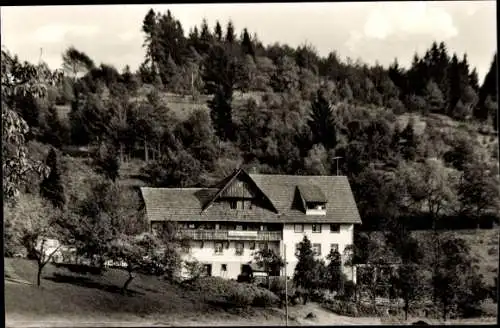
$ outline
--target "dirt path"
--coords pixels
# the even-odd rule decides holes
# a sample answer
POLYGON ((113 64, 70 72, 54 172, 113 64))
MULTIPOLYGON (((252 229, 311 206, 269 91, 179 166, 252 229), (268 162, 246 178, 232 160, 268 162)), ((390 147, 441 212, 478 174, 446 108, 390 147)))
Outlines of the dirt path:
MULTIPOLYGON (((153 326, 160 327, 183 326, 268 326, 272 325, 281 326, 285 326, 285 313, 284 309, 275 309, 273 314, 268 313, 256 315, 251 317, 242 317, 222 313, 205 316, 178 318, 160 316, 141 318, 131 315, 117 315, 113 318, 105 317, 69 317, 65 318, 59 317, 30 317, 20 314, 6 314, 6 321, 7 327, 70 327, 74 326, 83 327, 140 327, 153 326)), ((317 304, 310 303, 304 306, 295 306, 289 308, 289 326, 332 325, 377 325, 381 324, 380 319, 376 318, 355 318, 340 316, 323 309, 317 304), (304 319, 311 311, 317 316, 313 319, 304 319)))

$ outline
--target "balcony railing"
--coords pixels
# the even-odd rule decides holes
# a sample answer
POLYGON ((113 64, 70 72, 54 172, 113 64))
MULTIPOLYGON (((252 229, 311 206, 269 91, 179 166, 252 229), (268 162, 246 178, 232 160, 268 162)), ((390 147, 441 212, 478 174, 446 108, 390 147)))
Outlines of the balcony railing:
POLYGON ((278 241, 282 240, 282 231, 249 231, 227 230, 202 230, 186 229, 182 229, 177 232, 177 236, 180 238, 188 238, 194 240, 244 240, 267 241, 278 241))

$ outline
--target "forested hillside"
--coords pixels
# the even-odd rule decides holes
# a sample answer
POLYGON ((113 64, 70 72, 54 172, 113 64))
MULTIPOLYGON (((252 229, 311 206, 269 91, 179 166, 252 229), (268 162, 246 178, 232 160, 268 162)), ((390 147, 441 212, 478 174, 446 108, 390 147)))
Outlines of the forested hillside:
MULTIPOLYGON (((496 215, 498 204, 498 161, 496 72, 497 56, 493 56, 490 70, 483 81, 479 81, 477 73, 465 54, 450 53, 444 42, 433 42, 424 54, 415 54, 410 68, 401 68, 397 58, 390 67, 370 66, 359 61, 342 60, 334 50, 326 57, 319 56, 313 45, 305 44, 295 48, 279 43, 264 46, 255 34, 245 28, 237 30, 233 24, 209 26, 205 20, 187 31, 171 12, 158 13, 151 10, 136 27, 144 32, 146 56, 138 71, 133 73, 128 66, 121 73, 111 65, 95 63, 87 54, 72 47, 63 54, 64 76, 47 87, 44 98, 28 92, 9 95, 9 106, 30 126, 25 138, 28 158, 46 162, 61 182, 48 181, 36 174, 15 185, 23 191, 50 199, 62 199, 72 206, 89 189, 92 179, 105 179, 135 185, 170 187, 209 186, 240 166, 252 171, 268 173, 323 175, 337 174, 337 159, 339 173, 349 177, 366 229, 382 229, 389 219, 403 218, 416 228, 429 228, 435 223, 450 227, 475 227, 481 218, 496 215), (63 185, 44 193, 43 182, 63 185), (54 149, 51 159, 46 161, 50 148, 54 149)), ((24 69, 29 72, 49 71, 44 64, 21 63, 15 56, 2 49, 2 94, 7 73, 22 81, 24 69)), ((14 142, 3 135, 3 144, 14 142)))

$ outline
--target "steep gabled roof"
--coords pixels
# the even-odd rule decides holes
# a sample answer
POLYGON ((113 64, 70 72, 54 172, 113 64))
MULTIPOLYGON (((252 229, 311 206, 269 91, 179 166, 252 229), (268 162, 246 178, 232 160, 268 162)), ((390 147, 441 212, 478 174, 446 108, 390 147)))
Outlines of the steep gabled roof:
MULTIPOLYGON (((221 188, 140 188, 145 204, 147 217, 151 221, 161 221, 165 220, 180 221, 259 222, 292 223, 305 223, 309 222, 324 223, 362 223, 348 180, 345 176, 304 176, 282 175, 247 174, 244 170, 238 170, 225 180, 221 188), (213 204, 218 196, 239 177, 244 179, 251 185, 252 189, 261 193, 262 198, 269 200, 269 206, 246 209, 233 209, 213 204), (294 205, 296 197, 298 186, 311 186, 315 186, 314 190, 320 190, 326 200, 326 215, 306 215, 303 210, 294 205)), ((320 199, 315 196, 310 199, 320 199)))
POLYGON ((281 215, 294 220, 299 218, 303 218, 307 221, 327 222, 326 220, 334 222, 342 222, 361 223, 361 219, 358 210, 348 179, 344 176, 313 176, 281 175, 250 174, 250 176, 264 193, 266 193, 273 202, 281 215), (306 216, 301 210, 293 208, 292 203, 297 185, 298 187, 303 185, 315 185, 321 189, 327 201, 326 206, 326 214, 324 217, 325 221, 321 220, 321 216, 306 216))
POLYGON ((269 204, 272 209, 278 214, 278 211, 272 202, 272 200, 261 190, 258 187, 253 181, 249 175, 242 169, 237 169, 228 179, 224 179, 225 183, 220 189, 212 198, 212 199, 203 206, 202 211, 203 212, 215 202, 224 192, 224 191, 240 177, 247 178, 246 180, 252 184, 253 190, 262 196, 269 204))

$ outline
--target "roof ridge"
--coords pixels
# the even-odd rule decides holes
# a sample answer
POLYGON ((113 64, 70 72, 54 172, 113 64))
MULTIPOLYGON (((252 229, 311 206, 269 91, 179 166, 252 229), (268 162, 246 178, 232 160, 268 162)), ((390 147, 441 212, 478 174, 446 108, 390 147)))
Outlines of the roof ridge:
POLYGON ((205 190, 210 189, 214 190, 218 190, 218 188, 204 187, 196 187, 180 188, 176 187, 172 188, 166 187, 140 187, 141 189, 145 189, 164 190, 205 190))
POLYGON ((305 177, 309 178, 313 177, 322 178, 329 178, 334 177, 332 178, 348 177, 345 175, 296 175, 276 174, 265 174, 255 173, 251 173, 250 176, 258 176, 256 175, 267 176, 286 177, 305 177))

